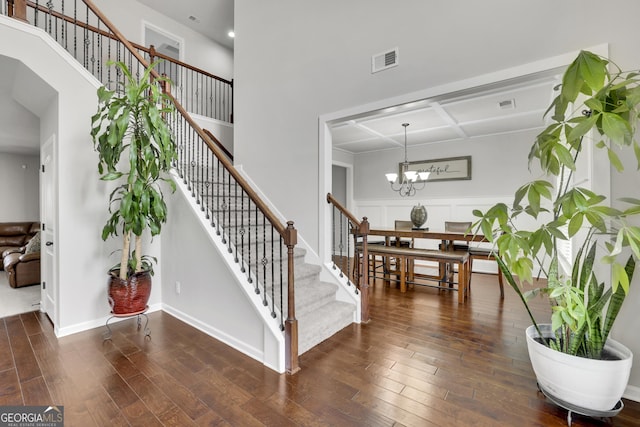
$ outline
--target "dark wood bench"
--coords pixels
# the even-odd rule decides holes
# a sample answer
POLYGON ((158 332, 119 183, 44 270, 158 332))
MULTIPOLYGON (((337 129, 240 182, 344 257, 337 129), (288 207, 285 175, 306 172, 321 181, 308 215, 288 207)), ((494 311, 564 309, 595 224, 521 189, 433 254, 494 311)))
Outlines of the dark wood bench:
POLYGON ((392 246, 372 245, 367 245, 367 250, 369 255, 375 255, 385 257, 393 257, 397 259, 399 263, 400 287, 401 292, 406 292, 407 276, 407 266, 410 261, 420 260, 437 262, 440 264, 458 264, 458 303, 461 304, 466 300, 469 285, 470 267, 470 257, 468 251, 452 251, 412 248, 392 246))

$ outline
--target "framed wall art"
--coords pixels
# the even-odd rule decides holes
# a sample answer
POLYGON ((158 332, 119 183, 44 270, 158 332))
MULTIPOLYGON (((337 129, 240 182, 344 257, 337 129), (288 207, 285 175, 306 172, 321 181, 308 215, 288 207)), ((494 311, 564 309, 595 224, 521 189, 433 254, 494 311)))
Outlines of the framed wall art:
MULTIPOLYGON (((453 157, 409 162, 408 170, 419 172, 431 172, 426 181, 467 180, 471 180, 471 156, 462 156, 460 157, 453 157)), ((402 163, 400 163, 400 174, 403 174, 402 167, 402 163)))

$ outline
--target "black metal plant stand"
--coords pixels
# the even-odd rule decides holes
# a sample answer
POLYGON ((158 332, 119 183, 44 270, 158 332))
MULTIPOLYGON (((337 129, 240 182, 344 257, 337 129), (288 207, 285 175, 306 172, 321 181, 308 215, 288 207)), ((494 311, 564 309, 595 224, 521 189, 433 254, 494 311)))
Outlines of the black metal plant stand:
POLYGON ((145 338, 150 338, 150 330, 148 326, 149 321, 148 317, 146 313, 149 307, 147 305, 144 310, 137 312, 125 314, 113 314, 108 318, 105 324, 107 331, 103 335, 103 341, 110 340, 112 336, 112 331, 109 325, 109 321, 115 318, 124 318, 137 317, 137 329, 140 330, 142 325, 141 320, 142 315, 145 319, 144 330, 143 328, 145 338))
POLYGON ((567 426, 572 426, 572 413, 582 415, 603 421, 618 414, 624 407, 622 400, 619 400, 612 410, 604 411, 598 411, 580 407, 564 401, 554 396, 547 390, 546 390, 538 384, 538 388, 544 395, 547 398, 556 405, 567 410, 567 426))

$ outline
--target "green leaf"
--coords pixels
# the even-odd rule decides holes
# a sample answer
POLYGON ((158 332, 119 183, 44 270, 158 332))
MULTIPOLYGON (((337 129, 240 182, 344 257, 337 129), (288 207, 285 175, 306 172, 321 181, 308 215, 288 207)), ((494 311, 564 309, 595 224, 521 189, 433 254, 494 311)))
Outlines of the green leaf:
POLYGON ((607 152, 610 163, 615 167, 618 172, 620 172, 624 170, 623 164, 622 163, 617 155, 613 150, 607 148, 607 152))
POLYGON ((576 61, 577 61, 579 70, 578 73, 593 92, 599 91, 604 86, 605 78, 608 75, 607 68, 608 61, 588 51, 581 51, 576 61))
POLYGON ((119 179, 119 178, 124 175, 120 172, 113 171, 103 175, 101 178, 102 180, 106 181, 110 181, 119 179))
POLYGON ((569 237, 571 237, 575 235, 580 229, 582 225, 584 217, 581 213, 578 213, 572 217, 569 223, 568 232, 569 237))
POLYGON ((600 115, 598 114, 593 114, 588 117, 581 117, 573 120, 579 121, 578 125, 572 128, 567 137, 568 141, 578 140, 591 130, 595 125, 600 115))
POLYGON ((614 142, 618 144, 626 144, 632 139, 632 131, 631 124, 618 115, 613 113, 606 113, 606 112, 602 114, 602 127, 604 134, 610 138, 614 142))

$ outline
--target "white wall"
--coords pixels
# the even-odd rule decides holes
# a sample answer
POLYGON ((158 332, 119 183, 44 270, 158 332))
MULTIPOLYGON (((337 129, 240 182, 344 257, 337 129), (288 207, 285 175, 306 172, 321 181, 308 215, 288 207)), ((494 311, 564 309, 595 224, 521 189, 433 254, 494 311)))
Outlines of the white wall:
MULTIPOLYGON (((512 195, 517 188, 533 178, 529 173, 527 156, 537 131, 522 132, 467 139, 447 143, 429 144, 410 148, 409 160, 414 161, 463 156, 471 156, 472 180, 438 181, 427 182, 424 189, 419 191, 415 198, 426 199, 448 197, 472 197, 512 195)), ((385 177, 385 172, 398 172, 398 164, 404 160, 404 150, 400 149, 374 152, 356 155, 354 171, 355 180, 354 197, 357 201, 363 200, 398 198, 397 193, 392 190, 385 177)))
POLYGON ((122 0, 95 0, 95 4, 116 26, 129 40, 144 45, 143 20, 164 31, 184 39, 185 43, 183 49, 185 62, 228 80, 233 79, 233 51, 212 41, 204 36, 136 1, 122 0))
POLYGON ((226 149, 232 154, 234 153, 234 145, 233 124, 203 116, 192 114, 191 116, 200 127, 211 132, 226 149))
POLYGON ((0 182, 3 188, 3 202, 0 206, 0 222, 31 221, 38 221, 40 217, 39 206, 39 155, 25 155, 6 153, 0 153, 0 182))
POLYGON ((232 257, 198 207, 194 208, 184 195, 186 190, 180 188, 168 200, 168 221, 162 232, 162 254, 163 264, 162 301, 164 309, 182 320, 196 327, 280 372, 285 370, 281 359, 283 344, 283 335, 276 327, 276 323, 259 301, 259 297, 245 280, 239 281, 221 256, 232 257), (258 299, 257 304, 251 302, 251 298, 258 299), (259 313, 256 306, 264 311, 259 313), (211 244, 214 240, 218 245, 211 244))
MULTIPOLYGON (((640 12, 640 3, 630 0, 616 1, 616 25, 593 25, 602 21, 603 5, 597 0, 544 0, 526 3, 499 0, 432 2, 405 0, 401 5, 383 0, 328 0, 321 2, 235 0, 235 148, 236 160, 287 218, 293 220, 307 242, 317 250, 320 246, 320 204, 325 203, 318 161, 324 147, 319 135, 318 117, 334 112, 495 72, 604 43, 610 43, 611 57, 625 69, 640 66, 636 42, 640 36, 636 17, 640 12), (370 56, 397 46, 399 50, 399 66, 374 74, 370 74, 370 56)), ((640 278, 636 276, 632 298, 617 326, 633 323, 632 313, 640 308, 640 278)), ((615 187, 614 196, 625 191, 637 192, 637 175, 615 187)), ((640 364, 632 371, 631 384, 640 387, 640 364)), ((636 354, 640 354, 640 340, 626 342, 636 354)))
MULTIPOLYGON (((636 269, 630 291, 619 314, 618 318, 612 331, 612 337, 628 346, 634 354, 635 362, 633 366, 629 383, 637 387, 635 391, 634 400, 640 400, 640 352, 640 340, 637 335, 640 328, 640 317, 637 313, 640 309, 640 265, 636 264, 636 269)), ((624 197, 629 197, 640 199, 640 181, 637 161, 628 149, 624 154, 619 155, 625 167, 624 172, 619 174, 612 167, 611 182, 611 198, 613 206, 624 210, 630 206, 619 200, 624 197)), ((636 218, 631 224, 640 227, 640 218, 636 218)))

